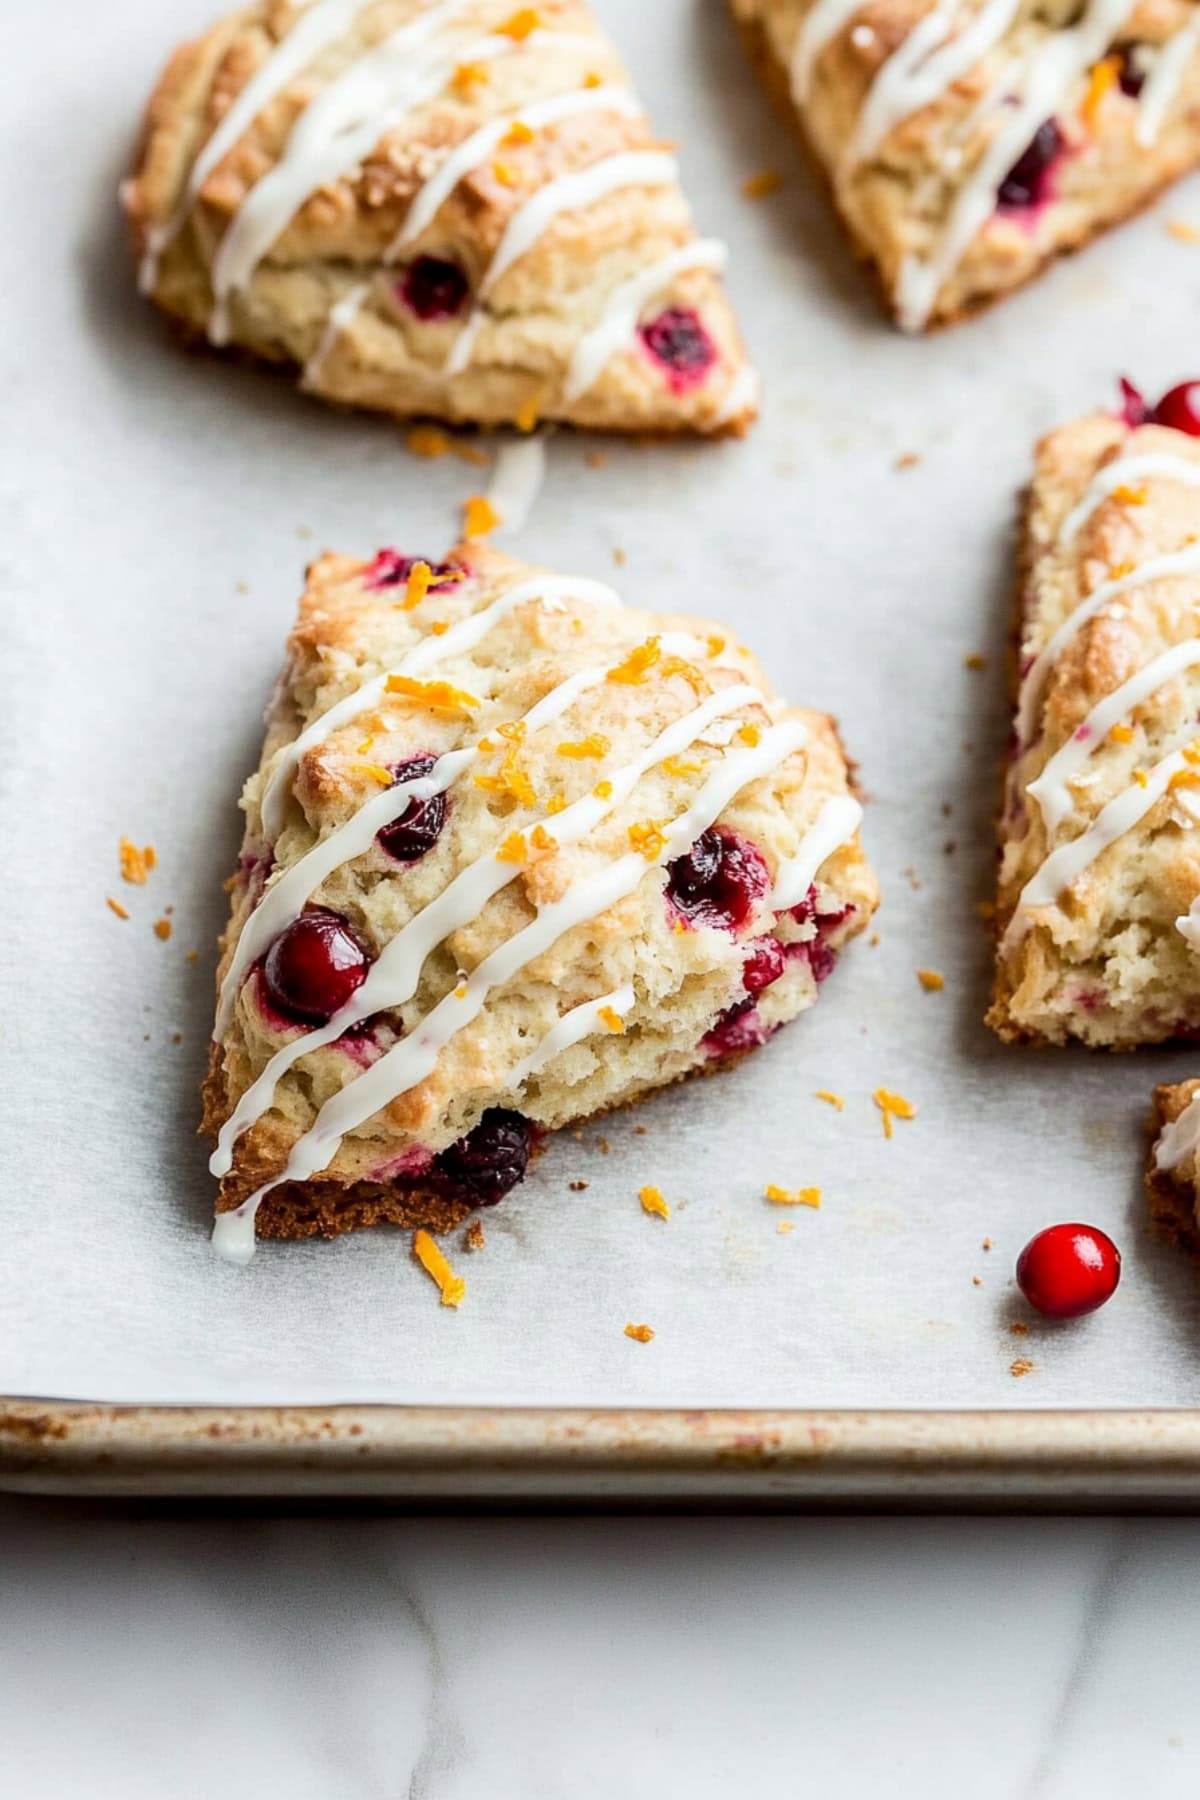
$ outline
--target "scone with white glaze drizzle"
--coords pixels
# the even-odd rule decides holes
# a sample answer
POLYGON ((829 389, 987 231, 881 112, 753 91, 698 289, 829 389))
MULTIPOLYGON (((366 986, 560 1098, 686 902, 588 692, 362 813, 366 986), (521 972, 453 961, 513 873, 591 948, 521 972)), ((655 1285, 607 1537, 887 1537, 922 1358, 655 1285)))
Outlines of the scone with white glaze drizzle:
POLYGON ((1024 529, 1016 725, 1000 830, 997 980, 989 1021, 1006 1039, 1125 1048, 1200 1033, 1200 382, 1176 386, 1152 408, 1127 383, 1122 415, 1095 414, 1052 432, 1039 447, 1024 529))
POLYGON ((1152 1221, 1158 1228, 1195 1252, 1200 1252, 1200 1078, 1159 1086, 1155 1089, 1151 1119, 1151 1145, 1146 1172, 1146 1192, 1152 1221))
POLYGON ((869 922, 878 893, 858 840, 861 811, 832 720, 782 703, 751 655, 720 628, 689 617, 633 611, 604 583, 552 574, 472 543, 434 564, 384 550, 368 563, 326 554, 313 565, 270 716, 263 757, 243 796, 247 825, 220 967, 218 1015, 206 1086, 205 1127, 217 1135, 218 1245, 234 1256, 250 1254, 255 1236, 329 1235, 383 1221, 445 1229, 519 1182, 541 1136, 742 1056, 812 1004, 844 945, 869 922))
POLYGON ((729 0, 752 57, 811 152, 859 254, 871 267, 900 326, 911 332, 959 318, 1028 280, 1052 257, 1074 248, 1148 204, 1167 184, 1200 162, 1200 7, 1195 0, 729 0))
POLYGON ((756 414, 757 386, 720 283, 726 247, 695 235, 670 148, 656 140, 617 54, 583 0, 544 0, 535 8, 494 0, 261 0, 229 16, 173 56, 150 102, 134 173, 122 189, 144 292, 193 333, 300 369, 306 389, 336 403, 483 425, 555 420, 604 429, 741 433, 756 414))

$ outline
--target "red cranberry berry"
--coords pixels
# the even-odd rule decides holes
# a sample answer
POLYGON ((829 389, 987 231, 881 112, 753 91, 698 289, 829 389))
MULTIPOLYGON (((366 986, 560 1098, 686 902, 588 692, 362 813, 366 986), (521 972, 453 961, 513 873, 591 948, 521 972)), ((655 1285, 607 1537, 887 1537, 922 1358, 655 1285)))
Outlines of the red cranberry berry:
MULTIPOLYGON (((431 849, 440 835, 447 817, 448 801, 444 792, 425 798, 412 798, 398 817, 379 831, 376 840, 391 857, 402 863, 415 863, 431 849)), ((392 767, 393 784, 421 779, 431 772, 437 759, 431 754, 421 753, 392 767)))
POLYGON ((493 1108, 486 1111, 472 1131, 439 1155, 436 1161, 439 1172, 463 1198, 478 1206, 494 1206, 525 1177, 531 1149, 532 1129, 528 1120, 518 1113, 509 1109, 493 1108))
POLYGON ((732 932, 740 930, 749 920, 768 883, 768 870, 758 851, 744 839, 717 827, 704 832, 686 853, 668 866, 667 898, 671 906, 690 924, 717 926, 732 932))
POLYGON ((701 1042, 701 1046, 709 1056, 730 1055, 761 1046, 767 1039, 768 1033, 758 1013, 752 995, 722 1011, 701 1042))
POLYGON ((263 977, 269 1000, 280 1013, 307 1024, 324 1024, 339 1011, 365 979, 369 962, 367 951, 348 921, 337 913, 325 908, 312 908, 299 915, 273 942, 263 964, 263 977))
POLYGON ((397 290, 401 298, 422 321, 453 317, 460 312, 468 296, 468 282, 462 270, 454 262, 422 255, 414 261, 398 284, 397 290))
POLYGON ((670 307, 639 328, 641 339, 648 351, 669 372, 672 387, 678 392, 699 385, 718 356, 715 345, 695 312, 688 308, 670 307))
POLYGON ((779 940, 770 935, 753 941, 743 967, 743 984, 748 994, 755 995, 776 982, 784 972, 787 958, 785 949, 779 940))
POLYGON ((379 551, 365 572, 364 580, 367 586, 376 591, 406 585, 409 577, 418 562, 423 561, 429 566, 433 575, 443 579, 447 576, 461 577, 462 572, 456 565, 438 562, 434 559, 405 555, 393 548, 386 548, 379 551))
POLYGON ((1102 1306, 1113 1295, 1120 1277, 1121 1259, 1119 1249, 1103 1231, 1081 1223, 1060 1223, 1047 1228, 1035 1235, 1021 1252, 1016 1265, 1016 1279, 1025 1298, 1034 1309, 1050 1318, 1063 1319, 1079 1317, 1102 1306))
POLYGON ((1200 381, 1193 380, 1176 385, 1161 398, 1153 410, 1153 421, 1158 424, 1184 433, 1191 436, 1200 436, 1200 381))
POLYGON ((1040 125, 1029 145, 1002 181, 996 194, 1001 207, 1013 210, 1022 210, 1038 205, 1049 197, 1049 172, 1064 150, 1064 141, 1056 119, 1050 118, 1040 125))
POLYGON ((1118 410, 1118 415, 1129 428, 1135 429, 1147 423, 1151 416, 1151 409, 1140 390, 1126 377, 1120 376, 1119 381, 1121 404, 1118 410))

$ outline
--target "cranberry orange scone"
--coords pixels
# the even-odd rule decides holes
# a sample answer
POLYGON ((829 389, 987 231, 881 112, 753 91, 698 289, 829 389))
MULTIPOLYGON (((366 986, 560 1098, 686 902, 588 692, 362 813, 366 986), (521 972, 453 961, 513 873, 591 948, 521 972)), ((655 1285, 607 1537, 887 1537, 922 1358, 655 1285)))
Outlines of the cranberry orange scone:
POLYGON ((752 56, 787 108, 825 176, 856 249, 873 266, 897 322, 912 332, 960 317, 1030 278, 1042 264, 1144 206, 1166 184, 1200 161, 1200 7, 1195 0, 730 0, 752 56))
POLYGON ((1128 387, 1124 416, 1094 415, 1055 431, 1040 444, 1025 524, 1016 731, 1001 824, 997 980, 989 1021, 1004 1038, 1126 1047, 1200 1032, 1200 440, 1200 383, 1176 387, 1152 410, 1128 387))
POLYGON ((1200 1080, 1194 1079, 1176 1084, 1161 1085, 1155 1089, 1151 1123, 1152 1143, 1146 1174, 1146 1190, 1153 1222, 1194 1250, 1200 1250, 1200 1080))
POLYGON ((369 564, 327 554, 312 567, 258 771, 246 788, 247 829, 221 965, 219 1010, 206 1090, 206 1127, 217 1132, 218 1242, 246 1254, 258 1233, 283 1237, 334 1233, 380 1221, 447 1227, 519 1181, 536 1138, 747 1052, 811 1004, 843 945, 869 921, 878 895, 856 835, 861 813, 832 721, 782 704, 749 653, 704 622, 630 610, 601 582, 553 575, 471 544, 434 566, 384 550, 369 564))
POLYGON ((695 236, 669 150, 655 140, 621 63, 583 0, 551 0, 521 9, 501 0, 257 0, 175 53, 150 103, 135 172, 123 189, 144 291, 189 328, 276 362, 300 365, 304 387, 337 403, 488 425, 545 418, 621 430, 742 432, 755 414, 757 386, 719 282, 725 247, 695 236))

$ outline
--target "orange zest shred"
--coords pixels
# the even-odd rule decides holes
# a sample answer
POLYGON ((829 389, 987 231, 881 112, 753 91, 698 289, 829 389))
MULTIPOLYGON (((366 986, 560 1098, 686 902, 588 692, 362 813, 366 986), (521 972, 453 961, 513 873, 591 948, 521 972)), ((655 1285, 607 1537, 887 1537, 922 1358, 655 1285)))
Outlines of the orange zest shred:
POLYGON ((356 770, 365 773, 384 787, 392 786, 393 778, 392 771, 383 765, 365 761, 352 765, 356 770))
POLYGON ((496 860, 502 863, 509 863, 519 866, 526 864, 528 860, 528 845, 526 839, 522 833, 515 831, 507 835, 495 852, 496 860))
POLYGON ((575 741, 564 741, 556 746, 556 754, 571 759, 601 758, 611 749, 611 741, 601 733, 594 733, 582 739, 575 741))
POLYGON ((1118 81, 1120 68, 1119 58, 1112 56, 1107 56, 1092 66, 1087 90, 1081 106, 1081 116, 1089 131, 1094 134, 1097 129, 1099 112, 1105 97, 1118 81))
POLYGON ((771 1182, 764 1188, 764 1198, 773 1204, 790 1206, 803 1205, 815 1209, 821 1209, 821 1191, 819 1187, 804 1187, 794 1191, 788 1190, 771 1182))
POLYGON ((524 806, 534 806, 537 802, 537 794, 528 775, 517 760, 517 748, 514 744, 509 748, 495 773, 476 775, 473 783, 482 790, 493 793, 505 798, 510 798, 524 806))
POLYGON ((451 85, 460 96, 468 95, 475 85, 488 83, 490 75, 485 65, 475 62, 463 62, 455 68, 451 85))
POLYGON ((652 1328, 647 1324, 627 1323, 624 1328, 624 1336, 643 1344, 651 1342, 655 1334, 652 1328))
POLYGON ((777 1233, 781 1235, 788 1234, 794 1231, 794 1222, 790 1220, 781 1220, 777 1225, 776 1229, 777 1233))
POLYGON ((611 1004, 599 1007, 597 1016, 609 1031, 619 1035, 624 1033, 625 1027, 623 1018, 611 1004))
POLYGON ((1170 778, 1168 784, 1169 789, 1185 788, 1192 788, 1200 786, 1200 771, 1192 769, 1184 769, 1175 772, 1170 778))
POLYGON ((453 991, 454 997, 460 1000, 465 999, 468 993, 468 989, 466 983, 459 983, 453 991))
POLYGON ((706 641, 709 656, 714 658, 722 653, 726 646, 726 639, 718 634, 709 635, 706 641))
POLYGON ((386 681, 386 693, 419 701, 430 711, 451 716, 470 711, 479 706, 479 699, 464 690, 456 688, 444 680, 426 682, 399 674, 391 674, 386 681))
POLYGON ((673 756, 664 759, 662 766, 664 772, 675 779, 686 775, 700 772, 702 764, 677 756, 673 756))
POLYGON ((523 41, 544 24, 538 8, 530 7, 523 7, 514 12, 508 20, 494 28, 498 34, 508 36, 518 42, 523 41))
POLYGON ((446 1258, 434 1240, 426 1230, 418 1229, 414 1235, 412 1247, 413 1255, 438 1287, 442 1306, 457 1308, 465 1295, 465 1281, 460 1277, 455 1276, 446 1258))
POLYGON ((613 783, 606 779, 597 783, 592 791, 594 796, 606 801, 612 797, 613 791, 613 783))
POLYGON ((433 580, 433 572, 431 566, 426 562, 418 560, 413 566, 408 576, 402 606, 405 611, 412 610, 424 600, 433 580))
POLYGON ((565 796, 561 793, 557 793, 549 797, 545 804, 545 808, 548 814, 555 815, 565 810, 567 804, 565 796))
POLYGON ((449 629, 449 621, 443 620, 436 620, 431 623, 430 628, 431 635, 439 637, 445 634, 449 629))
POLYGON ((603 85, 603 77, 597 71, 590 71, 585 75, 583 85, 585 89, 593 89, 603 85))
POLYGON ((815 1097, 832 1106, 839 1112, 845 1111, 845 1098, 830 1090, 819 1089, 815 1091, 815 1097))
POLYGON ((150 870, 156 868, 157 858, 153 845, 140 848, 125 836, 119 838, 119 852, 120 872, 123 880, 132 885, 144 885, 150 870))
POLYGON ((898 1093, 881 1087, 875 1090, 873 1096, 875 1103, 882 1113, 884 1136, 889 1139, 893 1136, 893 1119, 910 1120, 915 1119, 917 1110, 910 1101, 898 1093))
POLYGON ((632 824, 628 828, 628 835, 631 846, 649 862, 655 862, 666 846, 666 837, 660 825, 654 821, 645 821, 632 824))
POLYGON ((925 968, 917 970, 917 977, 922 987, 928 992, 935 992, 943 990, 945 986, 945 980, 941 973, 932 969, 925 968))
POLYGON ((535 134, 533 128, 520 119, 514 120, 501 142, 505 144, 527 144, 533 141, 535 134))
POLYGON ((1140 786, 1144 788, 1148 786, 1148 777, 1146 769, 1138 768, 1133 771, 1133 780, 1140 786))
POLYGON ((126 908, 111 895, 106 898, 106 903, 110 909, 119 919, 128 920, 130 915, 126 908))
POLYGON ((606 672, 606 681, 618 684, 633 685, 643 682, 651 671, 662 659, 660 638, 653 636, 632 649, 623 661, 606 672))
POLYGON ((671 1210, 669 1205, 665 1200, 660 1190, 654 1186, 644 1186, 639 1189, 639 1199, 644 1212, 661 1218, 665 1220, 669 1218, 671 1210))
POLYGON ((429 459, 437 459, 447 454, 451 447, 449 438, 445 432, 433 425, 416 425, 409 430, 406 440, 407 449, 415 455, 429 459))
POLYGON ((157 937, 162 941, 166 941, 171 937, 172 927, 171 920, 163 916, 154 922, 153 929, 157 937))
POLYGON ((529 396, 521 405, 514 416, 514 424, 518 430, 527 434, 532 433, 536 428, 539 422, 539 402, 536 396, 529 396))
POLYGON ((782 179, 779 171, 774 168, 766 168, 746 179, 742 185, 742 192, 745 198, 752 200, 763 198, 777 191, 781 185, 782 179))
POLYGON ((539 823, 532 830, 529 835, 529 841, 531 848, 543 854, 549 854, 558 849, 558 841, 547 830, 543 824, 539 823))
POLYGON ((1112 498, 1120 503, 1131 506, 1138 507, 1146 503, 1148 495, 1148 489, 1144 486, 1135 487, 1123 484, 1113 490, 1112 498))
POLYGON ((1195 738, 1183 747, 1181 753, 1185 761, 1191 765, 1200 764, 1200 738, 1195 738))
POLYGON ((674 675, 681 675, 694 689, 707 691, 708 685, 704 677, 694 664, 681 657, 670 656, 663 659, 659 665, 658 672, 661 678, 666 679, 674 675))
POLYGON ((475 540, 486 535, 497 528, 502 522, 502 516, 485 496, 472 495, 464 502, 464 534, 467 540, 475 540))
POLYGON ((511 744, 518 745, 524 743, 527 733, 527 726, 524 720, 519 719, 514 721, 507 721, 500 724, 496 727, 497 734, 511 744))
POLYGON ((1108 734, 1110 741, 1122 744, 1127 744, 1133 741, 1134 733, 1130 727, 1120 723, 1112 725, 1108 734))
POLYGON ((1125 560, 1109 567, 1110 578, 1121 579, 1133 572, 1135 565, 1132 561, 1125 560))
POLYGON ((357 747, 357 755, 364 756, 368 754, 375 741, 375 734, 373 733, 361 741, 357 747))
POLYGON ((759 743, 761 735, 758 725, 748 722, 738 728, 736 735, 740 742, 752 747, 759 743))
POLYGON ((512 165, 500 159, 494 159, 492 165, 492 172, 495 179, 502 185, 511 188, 517 184, 518 177, 512 165))

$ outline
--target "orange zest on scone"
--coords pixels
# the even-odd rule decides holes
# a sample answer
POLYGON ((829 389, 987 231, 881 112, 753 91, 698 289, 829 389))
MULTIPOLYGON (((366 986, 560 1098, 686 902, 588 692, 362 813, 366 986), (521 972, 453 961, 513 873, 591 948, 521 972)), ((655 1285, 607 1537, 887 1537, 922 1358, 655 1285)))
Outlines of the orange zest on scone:
MULTIPOLYGON (((531 430, 541 420, 623 431, 742 433, 757 414, 757 386, 721 285, 725 246, 696 236, 670 148, 656 139, 621 61, 584 0, 555 0, 513 13, 503 0, 256 0, 174 54, 150 100, 134 171, 122 189, 144 294, 197 335, 299 369, 305 390, 328 400, 394 414, 531 430)), ((421 454, 442 453, 427 431, 417 441, 421 454)))
POLYGON ((417 559, 385 550, 368 563, 326 554, 313 566, 272 710, 260 767, 245 789, 246 833, 219 974, 218 1014, 206 1087, 205 1127, 217 1135, 218 1243, 234 1257, 249 1255, 255 1236, 329 1235, 382 1221, 443 1231, 516 1186, 544 1135, 741 1057, 811 1006, 844 946, 869 922, 878 894, 857 837, 861 811, 832 721, 783 704, 748 651, 731 645, 704 661, 702 692, 675 665, 701 657, 709 623, 630 609, 603 583, 549 573, 472 542, 427 565, 433 576, 458 572, 409 610, 393 605, 417 559), (360 773, 364 729, 387 786, 360 773), (587 744, 594 755, 563 758, 562 744, 587 744), (636 659, 643 678, 609 681, 636 659), (652 664, 636 654, 651 639, 660 653, 652 664))
POLYGON ((1016 728, 1000 826, 997 974, 989 1022, 1005 1039, 1123 1048, 1195 1034, 1200 1027, 1200 786, 1200 622, 1200 385, 1187 382, 1152 407, 1127 387, 1123 415, 1093 415, 1051 433, 1039 447, 1024 529, 1016 728))
POLYGON ((1200 163, 1200 15, 1193 0, 1081 0, 1049 6, 1007 0, 728 0, 751 57, 823 177, 858 255, 871 266, 890 310, 904 330, 919 331, 966 315, 1030 279, 1044 264, 1147 206, 1167 184, 1200 163))

